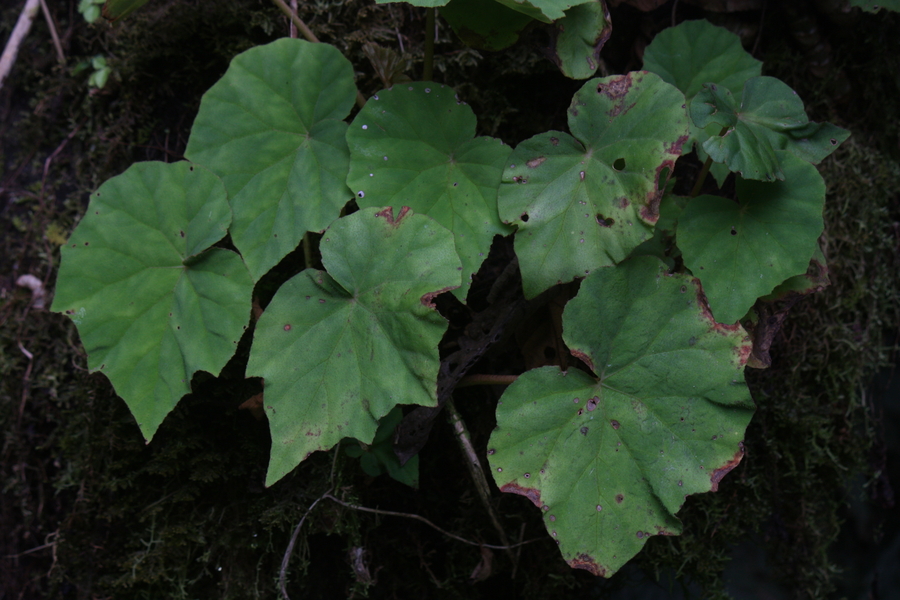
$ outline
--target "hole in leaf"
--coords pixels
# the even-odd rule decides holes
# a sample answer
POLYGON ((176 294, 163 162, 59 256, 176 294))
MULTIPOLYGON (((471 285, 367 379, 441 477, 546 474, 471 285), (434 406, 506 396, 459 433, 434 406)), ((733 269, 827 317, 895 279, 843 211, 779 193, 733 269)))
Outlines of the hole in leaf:
POLYGON ((609 227, 615 223, 614 219, 605 217, 601 213, 597 213, 596 218, 598 224, 603 227, 609 227))
POLYGON ((733 228, 732 226, 731 231, 731 235, 737 235, 737 233, 734 226, 733 228))
POLYGON ((614 161, 613 165, 613 169, 617 171, 622 171, 626 166, 626 162, 624 158, 619 158, 614 161))
POLYGON ((523 213, 520 217, 520 220, 523 222, 528 222, 529 218, 529 216, 527 213, 523 213))

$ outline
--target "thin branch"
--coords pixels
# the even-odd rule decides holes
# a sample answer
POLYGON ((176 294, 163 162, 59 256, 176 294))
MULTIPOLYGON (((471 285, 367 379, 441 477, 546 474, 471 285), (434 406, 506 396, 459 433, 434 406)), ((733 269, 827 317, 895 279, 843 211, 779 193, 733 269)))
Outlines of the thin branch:
POLYGON ((58 59, 61 64, 64 64, 66 60, 56 27, 48 7, 45 0, 40 0, 41 8, 48 25, 55 48, 57 52, 58 59))
POLYGON ((510 385, 517 379, 518 375, 503 375, 481 374, 467 376, 461 379, 457 385, 456 389, 473 386, 482 385, 510 385))
POLYGON ((21 44, 23 40, 28 33, 35 17, 40 7, 40 0, 27 0, 25 6, 19 16, 17 22, 0 58, 0 88, 2 88, 2 84, 14 64, 21 44))
MULTIPOLYGON (((456 409, 454 403, 451 398, 445 405, 448 419, 456 435, 460 448, 465 456, 466 464, 484 506, 503 544, 509 548, 510 544, 505 531, 501 525, 491 502, 491 491, 481 462, 476 452, 466 425, 462 417, 456 409)), ((516 558, 511 549, 507 549, 507 553, 512 561, 515 569, 516 565, 516 558)))
POLYGON ((389 516, 395 516, 413 519, 423 522, 446 536, 466 544, 478 547, 485 547, 490 549, 505 550, 513 548, 538 541, 540 539, 534 539, 507 546, 484 544, 466 539, 446 531, 420 515, 375 509, 354 505, 343 501, 327 493, 324 497, 333 501, 347 508, 364 512, 389 516))
MULTIPOLYGON (((290 20, 289 33, 290 37, 293 39, 297 38, 298 34, 297 28, 292 19, 290 20)), ((291 0, 290 7, 292 15, 298 15, 298 0, 291 0)))
POLYGON ((325 498, 331 498, 329 493, 331 490, 330 487, 327 492, 315 500, 309 507, 296 527, 292 535, 283 557, 279 575, 279 582, 280 590, 284 600, 291 600, 286 589, 286 572, 293 550, 302 527, 308 516, 318 503, 325 498))
POLYGON ((283 0, 272 0, 281 11, 289 18, 306 40, 316 43, 321 42, 304 22, 299 18, 283 0))

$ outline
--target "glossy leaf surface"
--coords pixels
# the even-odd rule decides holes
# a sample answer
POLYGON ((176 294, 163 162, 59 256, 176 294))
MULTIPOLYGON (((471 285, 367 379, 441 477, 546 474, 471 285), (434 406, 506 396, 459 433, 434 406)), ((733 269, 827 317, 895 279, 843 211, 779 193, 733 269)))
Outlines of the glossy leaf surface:
POLYGON ((681 525, 675 515, 688 495, 717 489, 718 481, 742 459, 741 441, 754 408, 742 374, 751 345, 741 326, 723 326, 712 321, 696 280, 686 276, 668 276, 664 265, 652 257, 637 257, 612 268, 598 270, 585 279, 576 298, 567 305, 564 315, 564 338, 573 353, 589 365, 598 378, 574 368, 564 373, 556 367, 545 367, 524 373, 505 391, 497 411, 497 425, 488 446, 491 471, 500 490, 524 495, 543 511, 544 523, 569 565, 608 577, 639 551, 650 536, 679 534, 681 525))
POLYGON ((658 218, 659 203, 665 181, 659 181, 665 168, 670 173, 687 137, 687 120, 682 93, 652 73, 638 72, 588 81, 574 97, 567 116, 572 134, 550 131, 526 140, 515 149, 504 172, 498 201, 501 219, 518 227, 515 243, 526 296, 533 297, 554 284, 565 282, 622 261, 634 248, 652 235, 652 226, 658 218))
POLYGON ((263 46, 253 48, 235 57, 226 73, 204 96, 188 142, 186 156, 222 176, 234 213, 231 235, 256 280, 297 246, 307 231, 323 231, 352 196, 345 183, 349 159, 345 138, 345 122, 356 96, 352 65, 334 46, 284 38, 263 46))
POLYGON ((788 278, 806 273, 823 229, 823 212, 825 196, 824 181, 814 166, 784 151, 780 151, 778 159, 784 167, 785 181, 766 182, 738 179, 736 185, 738 202, 715 196, 700 196, 690 201, 679 217, 676 233, 678 247, 682 250, 685 265, 700 279, 715 318, 722 323, 733 323, 742 318, 758 298, 767 294, 788 278))
POLYGON ((426 216, 402 210, 367 208, 337 221, 325 232, 320 248, 326 272, 308 269, 286 282, 275 295, 257 324, 246 375, 265 378, 265 408, 273 439, 266 485, 280 479, 314 451, 329 449, 346 436, 371 444, 380 419, 398 404, 435 405, 439 359, 437 346, 448 324, 434 309, 431 300, 437 293, 460 285, 460 265, 450 232, 426 216))
POLYGON ((503 169, 511 150, 498 139, 475 136, 476 119, 470 107, 458 101, 452 88, 428 82, 419 82, 395 86, 372 97, 354 120, 347 135, 351 153, 351 163, 347 183, 357 196, 357 204, 362 207, 385 206, 408 206, 420 214, 426 214, 453 232, 455 246, 463 265, 463 286, 454 292, 463 301, 466 296, 473 276, 487 255, 494 235, 508 235, 513 230, 500 221, 497 210, 497 193, 503 169))
POLYGON ((250 317, 252 280, 239 255, 228 250, 209 247, 225 236, 231 216, 222 182, 209 171, 186 162, 173 163, 141 162, 103 184, 91 197, 87 213, 62 250, 62 261, 52 310, 68 314, 76 324, 88 357, 89 369, 104 372, 132 412, 145 438, 149 439, 182 396, 190 392, 190 379, 199 369, 217 375, 233 353, 250 317))

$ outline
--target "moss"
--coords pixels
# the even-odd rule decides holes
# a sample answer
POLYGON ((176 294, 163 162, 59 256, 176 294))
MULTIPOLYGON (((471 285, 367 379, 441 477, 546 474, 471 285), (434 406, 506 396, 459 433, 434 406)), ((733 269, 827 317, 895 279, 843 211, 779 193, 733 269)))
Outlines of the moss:
MULTIPOLYGON (((467 539, 496 543, 496 535, 462 464, 450 430, 440 425, 422 456, 422 487, 416 492, 386 478, 371 479, 340 454, 332 482, 332 454, 317 454, 272 489, 262 488, 269 443, 267 427, 236 407, 259 389, 243 379, 239 358, 218 378, 200 376, 149 446, 144 444, 130 414, 102 376, 87 374, 74 327, 63 317, 27 308, 29 297, 4 274, 0 304, 0 423, 3 433, 0 554, 3 588, 22 590, 24 598, 273 598, 287 541, 309 505, 329 488, 348 501, 421 515, 467 539)), ((686 532, 678 538, 653 538, 631 566, 608 582, 568 568, 528 500, 496 492, 494 503, 511 538, 539 540, 516 551, 517 569, 505 552, 495 551, 493 576, 473 586, 468 579, 482 557, 479 548, 451 542, 420 522, 357 512, 324 500, 308 515, 287 573, 291 597, 604 597, 649 578, 706 598, 724 597, 723 573, 736 543, 751 537, 767 552, 771 569, 794 597, 825 598, 835 569, 826 551, 837 534, 845 485, 854 474, 872 475, 868 459, 875 427, 859 386, 890 357, 883 330, 899 322, 900 271, 896 249, 900 171, 868 133, 875 130, 869 117, 856 119, 851 111, 843 123, 860 123, 856 136, 821 166, 829 191, 825 245, 833 286, 795 306, 773 351, 774 368, 749 376, 759 408, 746 438, 747 457, 715 493, 690 498, 681 513, 686 532), (354 571, 350 551, 360 547, 374 584, 354 571)), ((4 97, 9 117, 2 141, 6 208, 0 215, 0 249, 19 269, 52 276, 58 256, 46 232, 52 224, 70 230, 87 200, 85 193, 135 160, 180 158, 201 94, 219 77, 234 54, 279 35, 286 22, 268 3, 247 0, 158 2, 112 29, 72 22, 71 63, 102 52, 115 71, 107 88, 93 92, 66 70, 39 69, 47 54, 35 46, 9 85, 17 91, 4 97)), ((539 31, 515 49, 493 55, 461 50, 447 29, 439 30, 437 77, 457 87, 479 116, 479 131, 514 143, 546 128, 565 128, 565 109, 575 87, 544 66, 539 31)), ((302 3, 303 16, 325 41, 337 44, 353 61, 363 90, 372 93, 380 85, 361 50, 366 41, 395 47, 401 39, 414 65, 421 54, 422 12, 408 6, 320 0, 302 3)), ((458 403, 479 448, 492 430, 494 392, 478 388, 462 392, 458 403)), ((775 56, 766 67, 789 81, 824 119, 841 108, 827 98, 827 88, 775 56)), ((862 80, 861 102, 874 102, 891 82, 862 80)), ((880 28, 846 53, 848 64, 884 37, 880 28)), ((884 122, 899 122, 895 105, 883 104, 884 122)), ((773 27, 770 45, 778 52, 779 30, 773 27)), ((864 64, 876 79, 878 64, 872 59, 864 64)))

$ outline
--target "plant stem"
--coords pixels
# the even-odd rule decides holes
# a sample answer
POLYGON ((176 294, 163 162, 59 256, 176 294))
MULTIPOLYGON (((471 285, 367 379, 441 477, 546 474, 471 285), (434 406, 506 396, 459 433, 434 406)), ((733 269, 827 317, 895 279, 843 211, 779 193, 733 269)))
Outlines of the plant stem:
POLYGON ((463 377, 455 387, 455 389, 479 385, 510 385, 519 377, 515 375, 503 375, 480 374, 463 377))
POLYGON ((422 81, 431 81, 433 77, 433 61, 434 49, 435 9, 429 6, 426 11, 424 61, 422 81))
POLYGON ((313 268, 312 245, 309 232, 304 234, 302 241, 302 245, 304 257, 305 265, 307 269, 313 268))
POLYGON ((710 169, 712 162, 713 162, 711 156, 708 156, 704 164, 692 190, 690 196, 692 198, 696 197, 701 189, 710 169))
MULTIPOLYGON (((707 176, 713 161, 710 155, 708 155, 689 197, 693 198, 698 195, 707 176)), ((724 136, 728 130, 728 126, 724 126, 719 134, 719 137, 724 136)))
POLYGON ((283 0, 272 0, 285 15, 288 16, 306 40, 316 43, 320 41, 304 22, 297 16, 283 0))
MULTIPOLYGON (((299 18, 283 0, 272 0, 275 5, 287 16, 288 16, 293 23, 306 40, 315 43, 319 43, 320 41, 304 22, 299 18)), ((356 104, 361 108, 366 104, 366 100, 362 93, 357 90, 356 104)))
POLYGON ((452 399, 445 404, 449 421, 454 430, 460 447, 465 457, 466 464, 484 506, 502 542, 507 548, 507 553, 515 565, 516 559, 510 549, 510 544, 491 503, 491 491, 480 460, 476 453, 466 426, 460 414, 456 409, 452 399))

